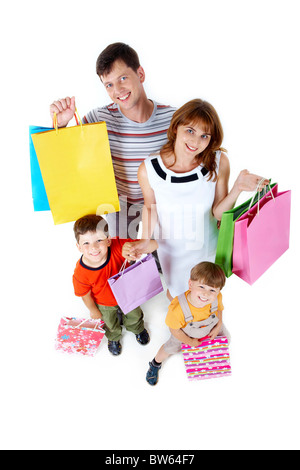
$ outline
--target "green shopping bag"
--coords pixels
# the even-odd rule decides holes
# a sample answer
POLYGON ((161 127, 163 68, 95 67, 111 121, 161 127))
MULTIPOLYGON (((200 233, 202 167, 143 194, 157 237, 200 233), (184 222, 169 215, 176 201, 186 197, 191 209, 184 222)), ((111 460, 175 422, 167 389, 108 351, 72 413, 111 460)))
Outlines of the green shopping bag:
MULTIPOLYGON (((259 199, 265 194, 265 190, 260 191, 262 192, 256 194, 255 199, 251 198, 240 205, 230 210, 223 213, 220 226, 215 260, 215 263, 220 266, 223 270, 227 278, 232 275, 232 255, 233 249, 234 227, 235 221, 249 209, 249 205, 251 204, 251 207, 256 204, 259 199)), ((271 190, 277 183, 275 183, 270 185, 271 190)))

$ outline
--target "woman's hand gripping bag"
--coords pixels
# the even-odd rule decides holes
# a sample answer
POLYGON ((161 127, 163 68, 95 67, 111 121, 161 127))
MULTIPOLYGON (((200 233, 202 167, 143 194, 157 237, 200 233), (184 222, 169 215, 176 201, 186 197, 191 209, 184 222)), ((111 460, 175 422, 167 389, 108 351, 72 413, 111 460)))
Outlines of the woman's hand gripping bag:
POLYGON ((278 192, 278 186, 276 186, 235 222, 233 249, 233 273, 251 285, 289 248, 290 222, 291 191, 278 192))
MULTIPOLYGON (((243 214, 247 212, 251 206, 257 203, 258 199, 262 197, 266 193, 262 191, 261 193, 256 193, 255 197, 246 201, 238 206, 234 207, 234 208, 223 213, 219 230, 217 248, 216 252, 215 263, 219 265, 223 270, 227 278, 232 275, 232 257, 233 251, 234 229, 235 223, 243 214)), ((275 183, 270 186, 271 190, 277 184, 275 183)))
POLYGON ((109 284, 119 306, 125 315, 156 295, 163 291, 163 288, 155 260, 151 254, 149 254, 144 258, 135 262, 135 263, 127 268, 122 270, 117 274, 108 279, 109 284))

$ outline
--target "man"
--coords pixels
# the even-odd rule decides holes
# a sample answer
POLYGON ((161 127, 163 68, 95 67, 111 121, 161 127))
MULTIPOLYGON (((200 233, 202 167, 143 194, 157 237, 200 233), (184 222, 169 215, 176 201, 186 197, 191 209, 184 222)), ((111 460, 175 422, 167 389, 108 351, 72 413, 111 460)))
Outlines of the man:
MULTIPOLYGON (((113 103, 103 107, 94 109, 83 118, 83 123, 89 123, 102 121, 106 122, 118 192, 120 200, 121 210, 119 214, 110 214, 106 216, 110 227, 116 227, 112 234, 124 238, 136 238, 138 226, 142 214, 143 196, 137 177, 138 168, 147 156, 160 150, 167 140, 166 135, 175 108, 159 104, 147 98, 144 88, 145 73, 140 63, 137 53, 129 46, 123 43, 115 43, 110 45, 99 55, 96 65, 96 71, 107 92, 113 103)), ((75 114, 75 97, 67 98, 52 102, 50 109, 51 118, 56 112, 58 127, 65 127, 75 114)))

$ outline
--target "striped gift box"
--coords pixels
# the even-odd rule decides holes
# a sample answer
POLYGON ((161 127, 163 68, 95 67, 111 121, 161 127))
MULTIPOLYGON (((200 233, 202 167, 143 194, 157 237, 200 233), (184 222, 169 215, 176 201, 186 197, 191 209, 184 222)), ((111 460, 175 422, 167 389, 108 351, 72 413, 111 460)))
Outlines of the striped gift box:
POLYGON ((218 336, 213 340, 207 338, 203 338, 199 347, 191 347, 186 344, 182 344, 183 357, 188 379, 196 379, 200 380, 214 378, 223 377, 231 375, 230 357, 229 354, 228 341, 226 336, 218 336))

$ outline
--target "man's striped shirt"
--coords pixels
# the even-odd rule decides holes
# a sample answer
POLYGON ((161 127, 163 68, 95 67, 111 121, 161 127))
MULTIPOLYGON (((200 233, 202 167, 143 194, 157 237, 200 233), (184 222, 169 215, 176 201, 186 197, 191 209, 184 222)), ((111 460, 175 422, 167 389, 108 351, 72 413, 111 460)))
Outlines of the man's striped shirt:
POLYGON ((107 128, 117 187, 119 196, 126 196, 129 203, 143 203, 143 197, 141 189, 138 183, 137 172, 140 165, 149 155, 160 150, 163 145, 167 142, 167 133, 175 108, 159 104, 153 101, 154 105, 154 110, 149 120, 143 123, 138 123, 130 120, 123 115, 118 105, 113 104, 92 110, 83 118, 83 123, 89 123, 105 121, 107 128))

